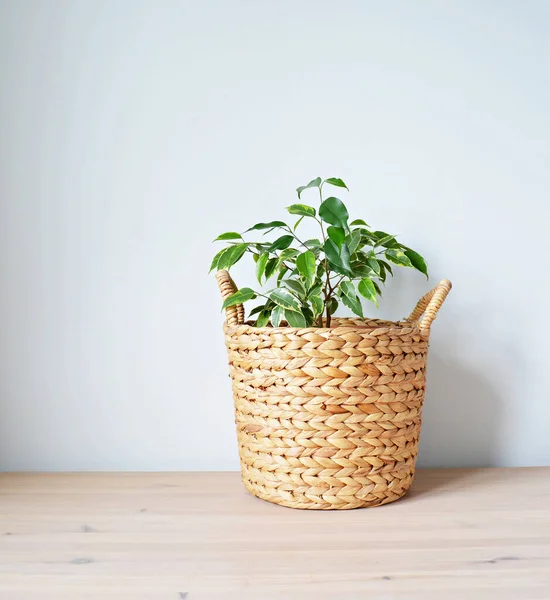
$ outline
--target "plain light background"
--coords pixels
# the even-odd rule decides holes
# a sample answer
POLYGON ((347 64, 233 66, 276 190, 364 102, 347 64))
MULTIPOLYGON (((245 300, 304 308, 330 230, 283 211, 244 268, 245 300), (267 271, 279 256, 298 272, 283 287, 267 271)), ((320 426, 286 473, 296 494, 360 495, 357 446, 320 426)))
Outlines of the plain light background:
MULTIPOLYGON (((429 283, 418 273, 402 272, 388 287, 379 315, 398 319, 409 313, 418 298, 441 278, 450 278, 455 286, 433 328, 420 457, 421 466, 550 465, 550 424, 548 318, 549 209, 550 3, 544 1, 290 1, 0 0, 0 468, 4 470, 165 470, 238 469, 238 461, 218 290, 207 269, 215 249, 210 241, 223 230, 243 230, 257 221, 283 218, 298 186, 319 175, 343 177, 352 191, 345 197, 353 215, 391 232, 426 256, 432 273, 429 283)), ((253 283, 251 265, 242 264, 233 273, 239 285, 253 283)))

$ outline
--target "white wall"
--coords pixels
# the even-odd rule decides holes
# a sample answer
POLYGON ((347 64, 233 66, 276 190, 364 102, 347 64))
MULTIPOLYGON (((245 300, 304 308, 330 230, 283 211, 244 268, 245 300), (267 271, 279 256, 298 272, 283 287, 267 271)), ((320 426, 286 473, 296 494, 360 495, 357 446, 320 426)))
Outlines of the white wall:
MULTIPOLYGON (((0 14, 0 468, 42 470, 126 469, 131 470, 237 469, 238 465, 218 292, 213 277, 207 275, 214 235, 229 229, 243 229, 256 221, 283 217, 297 186, 318 175, 344 177, 353 192, 346 197, 355 215, 401 236, 428 258, 433 280, 450 277, 455 287, 433 329, 420 463, 425 466, 550 465, 550 412, 547 319, 550 288, 548 282, 550 47, 550 4, 544 0, 397 1, 372 0, 248 2, 152 0, 2 0, 0 14)), ((408 312, 428 285, 420 275, 407 272, 392 283, 380 314, 398 319, 408 312)), ((252 281, 250 270, 239 266, 234 275, 240 284, 252 281)))

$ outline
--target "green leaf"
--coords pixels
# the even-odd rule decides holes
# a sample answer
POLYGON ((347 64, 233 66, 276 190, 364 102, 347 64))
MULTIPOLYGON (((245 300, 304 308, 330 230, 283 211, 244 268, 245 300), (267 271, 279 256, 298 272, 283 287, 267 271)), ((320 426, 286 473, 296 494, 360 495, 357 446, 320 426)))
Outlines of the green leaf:
POLYGON ((350 255, 353 255, 359 247, 361 240, 361 232, 358 230, 351 232, 351 234, 346 237, 346 243, 348 247, 350 255))
POLYGON ((349 189, 342 179, 338 178, 329 178, 325 180, 325 183, 327 183, 334 186, 347 189, 349 192, 349 189))
POLYGON ((261 311, 256 321, 256 327, 265 327, 269 322, 271 315, 271 311, 269 310, 264 310, 262 311, 261 311))
POLYGON ((299 301, 288 289, 281 287, 272 290, 269 294, 269 298, 272 300, 278 305, 286 309, 289 309, 299 311, 301 305, 299 301))
POLYGON ((276 306, 273 310, 271 316, 271 320, 273 327, 279 327, 280 323, 283 318, 284 314, 284 309, 280 306, 276 306))
POLYGON ((269 259, 269 255, 267 253, 261 255, 258 259, 256 265, 256 275, 257 279, 260 284, 262 283, 262 278, 264 275, 267 263, 269 259))
POLYGON ((410 261, 413 267, 422 273, 428 278, 428 272, 426 263, 424 259, 421 255, 414 251, 410 249, 405 249, 404 253, 410 261))
POLYGON ((253 243, 249 243, 249 247, 255 250, 260 254, 261 254, 265 253, 271 244, 270 242, 265 243, 267 242, 259 243, 255 242, 253 243))
POLYGON ((305 186, 301 186, 296 189, 298 196, 299 200, 301 197, 301 193, 305 190, 314 187, 318 187, 321 185, 322 181, 320 177, 317 177, 317 178, 311 181, 306 185, 305 186))
POLYGON ((311 296, 315 296, 320 295, 323 288, 323 284, 321 281, 317 280, 314 285, 310 289, 308 293, 311 296))
POLYGON ((393 263, 402 266, 409 267, 413 266, 411 261, 407 255, 400 249, 394 248, 390 248, 385 251, 385 255, 388 260, 393 263))
POLYGON ((294 257, 298 255, 299 251, 293 248, 289 248, 282 251, 279 256, 277 262, 276 269, 282 270, 283 263, 292 265, 294 257))
POLYGON ((367 254, 364 250, 358 250, 355 256, 355 260, 358 260, 363 262, 366 263, 366 262, 370 256, 375 256, 375 254, 371 251, 370 250, 367 254))
POLYGON ((391 266, 386 262, 381 260, 379 260, 380 265, 386 270, 389 271, 390 275, 394 276, 393 275, 393 270, 391 266))
POLYGON ((351 273, 350 259, 350 255, 349 250, 345 242, 341 247, 340 252, 340 257, 342 266, 346 273, 347 274, 351 273))
POLYGON ((349 251, 345 243, 339 249, 337 246, 331 239, 327 239, 324 246, 325 254, 330 263, 337 272, 348 275, 351 274, 350 260, 349 251))
POLYGON ((271 277, 274 273, 276 269, 278 262, 279 259, 275 257, 276 258, 270 258, 267 262, 264 273, 265 278, 265 282, 266 281, 271 278, 271 277))
POLYGON ((290 214, 298 214, 298 215, 314 217, 316 216, 316 212, 315 208, 302 204, 294 204, 286 208, 290 214))
POLYGON ((273 252, 276 250, 282 250, 286 249, 290 246, 294 239, 293 235, 283 235, 273 242, 270 246, 267 251, 269 252, 273 252))
POLYGON ((363 317, 363 312, 361 303, 357 296, 353 283, 349 281, 343 281, 340 285, 340 290, 341 292, 340 297, 343 303, 354 312, 357 316, 363 317))
POLYGON ((374 231, 374 235, 377 239, 376 246, 382 246, 388 248, 399 248, 399 244, 395 240, 396 236, 388 234, 382 231, 374 231))
POLYGON ((221 234, 213 241, 220 241, 236 239, 241 239, 242 241, 242 235, 237 232, 227 232, 222 234, 221 234))
POLYGON ((222 254, 228 250, 228 248, 225 248, 221 250, 213 257, 209 271, 210 272, 215 269, 217 270, 217 266, 220 258, 222 254))
POLYGON ((354 262, 351 266, 352 273, 354 278, 363 278, 367 277, 369 278, 377 276, 375 272, 371 269, 371 267, 363 263, 358 262, 354 262))
POLYGON ((287 227, 289 226, 285 223, 281 221, 271 221, 273 222, 263 223, 259 223, 250 228, 245 231, 245 233, 251 231, 256 230, 260 230, 271 229, 279 227, 287 227))
POLYGON ((324 245, 324 251, 327 258, 330 263, 335 266, 341 267, 341 262, 339 248, 331 239, 327 239, 324 245))
POLYGON ((216 267, 219 270, 224 269, 228 269, 239 261, 242 257, 248 248, 248 244, 244 243, 231 246, 227 248, 220 254, 216 267))
POLYGON ((329 226, 327 229, 327 233, 330 239, 340 248, 342 245, 346 237, 346 234, 343 228, 339 227, 329 226))
POLYGON ((296 222, 293 228, 293 229, 295 232, 297 228, 304 218, 304 216, 301 216, 296 222))
POLYGON ((326 261, 322 260, 318 263, 316 271, 316 279, 318 280, 322 280, 324 279, 326 274, 325 266, 325 262, 326 261))
POLYGON ((347 230, 347 222, 349 215, 345 206, 342 201, 335 197, 329 197, 321 203, 319 210, 319 215, 323 221, 337 227, 341 227, 347 230))
POLYGON ((329 311, 331 315, 334 315, 338 308, 339 304, 336 298, 333 297, 330 302, 329 307, 329 311))
POLYGON ((358 285, 358 292, 368 300, 374 303, 378 306, 377 295, 376 287, 371 279, 365 278, 360 281, 358 285))
POLYGON ((288 273, 289 269, 283 265, 282 264, 279 268, 279 272, 277 278, 277 285, 280 285, 281 282, 287 273, 288 273))
POLYGON ((377 244, 378 240, 377 236, 375 236, 373 232, 365 230, 366 229, 361 229, 362 239, 361 238, 362 244, 365 244, 373 246, 377 244))
POLYGON ((286 249, 285 249, 280 253, 279 258, 283 261, 290 261, 300 253, 298 249, 292 248, 288 248, 286 249))
POLYGON ((358 298, 352 299, 345 295, 341 295, 341 299, 344 305, 345 305, 352 310, 352 312, 362 318, 364 318, 361 302, 358 298))
POLYGON ((306 290, 301 282, 297 280, 291 279, 284 280, 284 284, 299 296, 300 298, 305 299, 307 294, 306 290))
POLYGON ((284 314, 289 326, 299 328, 303 328, 307 326, 307 322, 306 319, 302 313, 291 310, 285 310, 284 314))
POLYGON ((301 311, 306 320, 306 324, 308 327, 312 326, 314 322, 314 318, 312 310, 310 309, 308 305, 303 305, 301 309, 301 311))
POLYGON ((311 249, 316 257, 319 255, 320 251, 322 248, 322 243, 317 239, 312 239, 304 241, 304 246, 310 249, 311 249))
POLYGON ((346 280, 342 281, 339 287, 340 291, 345 295, 352 297, 356 296, 355 288, 352 282, 350 281, 346 280))
POLYGON ((252 289, 248 288, 242 288, 225 299, 222 306, 222 310, 226 308, 237 304, 241 304, 247 301, 256 297, 256 293, 252 289))
POLYGON ((380 275, 381 271, 381 266, 378 260, 374 258, 369 258, 367 262, 368 262, 368 264, 377 275, 380 275))
POLYGON ((316 275, 316 261, 314 253, 308 250, 299 255, 296 259, 296 266, 300 274, 304 279, 307 288, 311 287, 316 275))
POLYGON ((323 312, 324 304, 322 298, 317 295, 313 295, 315 296, 310 296, 309 300, 312 306, 313 310, 314 317, 316 317, 323 312))
POLYGON ((256 314, 260 312, 265 309, 265 304, 257 306, 256 307, 252 309, 249 313, 249 317, 251 317, 256 314))
POLYGON ((350 223, 350 226, 354 226, 361 227, 369 228, 370 227, 364 220, 360 219, 356 219, 350 223))

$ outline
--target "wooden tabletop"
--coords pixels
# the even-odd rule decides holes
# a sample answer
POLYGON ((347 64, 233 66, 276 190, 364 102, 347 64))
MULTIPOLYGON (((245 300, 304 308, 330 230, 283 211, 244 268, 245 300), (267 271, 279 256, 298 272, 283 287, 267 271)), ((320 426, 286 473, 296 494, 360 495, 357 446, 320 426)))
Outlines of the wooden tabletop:
POLYGON ((369 599, 467 600, 478 599, 548 600, 550 596, 550 468, 520 469, 438 470, 419 471, 411 492, 402 500, 382 507, 343 511, 302 511, 285 508, 256 499, 245 492, 236 473, 125 474, 0 474, 0 599, 5 600, 200 600, 257 600, 288 599, 342 600, 369 599))

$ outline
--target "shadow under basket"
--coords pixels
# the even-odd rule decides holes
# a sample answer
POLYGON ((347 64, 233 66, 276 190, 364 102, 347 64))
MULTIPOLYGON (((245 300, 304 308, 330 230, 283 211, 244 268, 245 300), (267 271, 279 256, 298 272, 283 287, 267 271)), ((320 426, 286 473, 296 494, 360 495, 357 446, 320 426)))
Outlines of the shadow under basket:
MULTIPOLYGON (((305 509, 348 509, 377 506, 397 500, 408 491, 414 476, 421 422, 421 411, 425 393, 426 364, 430 326, 452 285, 445 279, 420 300, 408 319, 398 322, 335 317, 331 328, 254 327, 252 323, 245 323, 242 304, 227 308, 224 329, 232 382, 242 478, 247 489, 257 497, 287 507, 305 509)), ((216 274, 223 299, 237 290, 228 272, 223 270, 216 274)))

